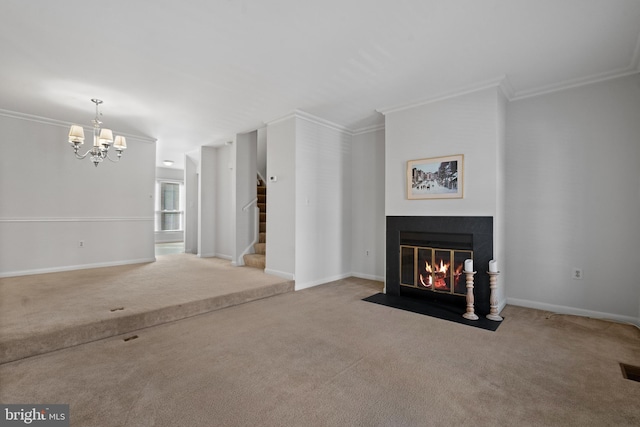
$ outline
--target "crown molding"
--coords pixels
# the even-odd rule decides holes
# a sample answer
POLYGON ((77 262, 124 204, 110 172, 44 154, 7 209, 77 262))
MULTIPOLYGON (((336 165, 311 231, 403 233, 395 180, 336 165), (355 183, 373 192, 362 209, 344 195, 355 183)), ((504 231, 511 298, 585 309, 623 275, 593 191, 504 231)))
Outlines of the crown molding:
POLYGON ((533 97, 552 93, 583 86, 623 77, 635 74, 639 72, 638 65, 633 66, 629 66, 622 69, 615 70, 593 75, 581 78, 568 80, 561 82, 533 89, 516 92, 510 101, 515 101, 533 97))
POLYGON ((352 133, 353 136, 358 135, 379 131, 385 129, 385 125, 384 123, 382 124, 378 124, 365 127, 354 130, 352 133))
POLYGON ((283 116, 278 117, 273 119, 264 121, 265 126, 269 126, 274 125, 287 120, 295 117, 296 115, 296 110, 293 111, 283 116))
POLYGON ((72 125, 72 123, 70 123, 54 119, 47 118, 29 114, 0 109, 0 116, 17 119, 35 122, 45 124, 61 127, 68 127, 72 125))
POLYGON ((426 99, 406 104, 402 104, 378 109, 376 111, 384 115, 398 112, 430 104, 457 97, 492 88, 499 88, 505 95, 510 100, 510 93, 513 91, 511 85, 508 81, 506 75, 504 75, 497 78, 478 83, 434 96, 426 99))
MULTIPOLYGON (((0 109, 0 116, 43 124, 60 127, 68 128, 75 123, 73 123, 29 114, 0 109)), ((156 143, 157 139, 145 136, 138 135, 120 132, 118 131, 117 133, 127 138, 135 139, 142 142, 151 143, 156 143)), ((93 128, 83 126, 83 128, 93 130, 93 128)))
POLYGON ((312 114, 299 109, 297 109, 279 118, 265 122, 266 126, 268 126, 276 124, 292 118, 298 118, 306 121, 312 123, 351 135, 354 134, 352 130, 344 126, 320 117, 316 116, 312 114))
POLYGON ((364 134, 385 129, 385 124, 377 124, 360 128, 354 130, 339 124, 330 121, 306 112, 302 110, 297 109, 288 114, 273 120, 265 122, 265 126, 273 125, 293 118, 298 118, 325 127, 348 134, 352 136, 364 134))
POLYGON ((498 85, 498 87, 501 91, 507 100, 509 101, 513 99, 515 95, 515 90, 509 79, 507 75, 505 74, 498 85))
POLYGON ((573 88, 623 77, 635 74, 640 72, 640 34, 639 34, 632 57, 628 66, 623 68, 596 74, 582 78, 572 79, 557 83, 527 90, 515 92, 514 96, 508 100, 519 100, 573 88))
POLYGON ((301 110, 296 110, 295 115, 296 117, 309 122, 341 132, 351 135, 353 132, 352 130, 346 127, 336 123, 314 115, 301 110))

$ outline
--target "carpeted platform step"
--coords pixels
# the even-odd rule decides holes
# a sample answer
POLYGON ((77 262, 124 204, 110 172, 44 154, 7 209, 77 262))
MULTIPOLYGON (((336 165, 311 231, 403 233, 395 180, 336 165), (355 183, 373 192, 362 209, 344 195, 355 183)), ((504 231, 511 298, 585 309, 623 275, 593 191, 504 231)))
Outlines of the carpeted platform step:
POLYGON ((265 255, 261 254, 248 254, 243 256, 245 266, 250 267, 261 269, 265 270, 266 264, 266 259, 265 255))
POLYGON ((115 312, 112 319, 92 322, 39 333, 34 333, 27 337, 3 340, 0 344, 0 364, 54 351, 110 337, 129 333, 137 330, 170 322, 221 309, 288 292, 292 292, 294 288, 294 282, 288 281, 245 290, 237 292, 155 309, 146 312, 128 313, 126 309, 115 312))

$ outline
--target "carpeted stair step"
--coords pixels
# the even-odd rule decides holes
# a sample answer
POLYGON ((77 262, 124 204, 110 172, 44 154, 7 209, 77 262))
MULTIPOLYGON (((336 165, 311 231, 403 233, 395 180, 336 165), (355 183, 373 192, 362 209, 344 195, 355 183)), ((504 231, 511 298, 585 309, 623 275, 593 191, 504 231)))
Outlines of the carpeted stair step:
POLYGON ((260 215, 260 221, 261 223, 264 222, 266 223, 266 214, 265 212, 261 212, 260 215))
POLYGON ((266 263, 266 259, 265 255, 261 254, 248 254, 243 256, 244 262, 246 266, 261 269, 265 269, 266 263))
POLYGON ((266 252, 266 243, 258 243, 254 244, 254 249, 256 254, 260 254, 264 255, 266 252))
POLYGON ((266 232, 260 232, 259 235, 259 243, 265 243, 266 241, 266 232))
POLYGON ((266 203, 260 203, 261 202, 257 203, 257 205, 260 210, 260 212, 265 212, 266 214, 267 207, 266 203))
POLYGON ((266 233, 266 223, 264 222, 260 222, 259 227, 259 232, 262 233, 262 232, 266 233))

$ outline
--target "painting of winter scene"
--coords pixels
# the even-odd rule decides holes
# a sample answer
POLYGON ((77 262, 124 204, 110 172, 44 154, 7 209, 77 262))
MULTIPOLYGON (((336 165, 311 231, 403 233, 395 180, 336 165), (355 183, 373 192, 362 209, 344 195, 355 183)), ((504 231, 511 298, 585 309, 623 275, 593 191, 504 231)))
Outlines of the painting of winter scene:
POLYGON ((407 189, 408 199, 463 198, 463 155, 451 155, 453 156, 439 157, 407 161, 407 189))

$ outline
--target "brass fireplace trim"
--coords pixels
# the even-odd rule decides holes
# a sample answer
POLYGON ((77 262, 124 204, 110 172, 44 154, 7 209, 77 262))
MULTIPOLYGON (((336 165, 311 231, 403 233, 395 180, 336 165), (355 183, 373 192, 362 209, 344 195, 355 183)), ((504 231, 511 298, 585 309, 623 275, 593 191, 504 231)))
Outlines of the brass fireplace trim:
POLYGON ((445 252, 449 252, 449 259, 452 260, 453 265, 455 262, 455 253, 464 253, 469 254, 470 259, 473 259, 473 251, 466 249, 452 249, 410 245, 400 245, 399 256, 399 284, 402 286, 444 294, 449 294, 462 296, 466 296, 466 290, 462 293, 455 292, 455 278, 454 280, 455 265, 450 266, 448 273, 449 278, 450 288, 448 291, 439 290, 434 287, 430 288, 426 288, 418 286, 419 277, 419 269, 418 264, 419 258, 418 254, 420 249, 431 250, 431 265, 435 267, 436 263, 435 257, 436 251, 445 252), (403 267, 402 257, 403 255, 403 248, 413 249, 413 284, 403 283, 402 277, 403 267))

